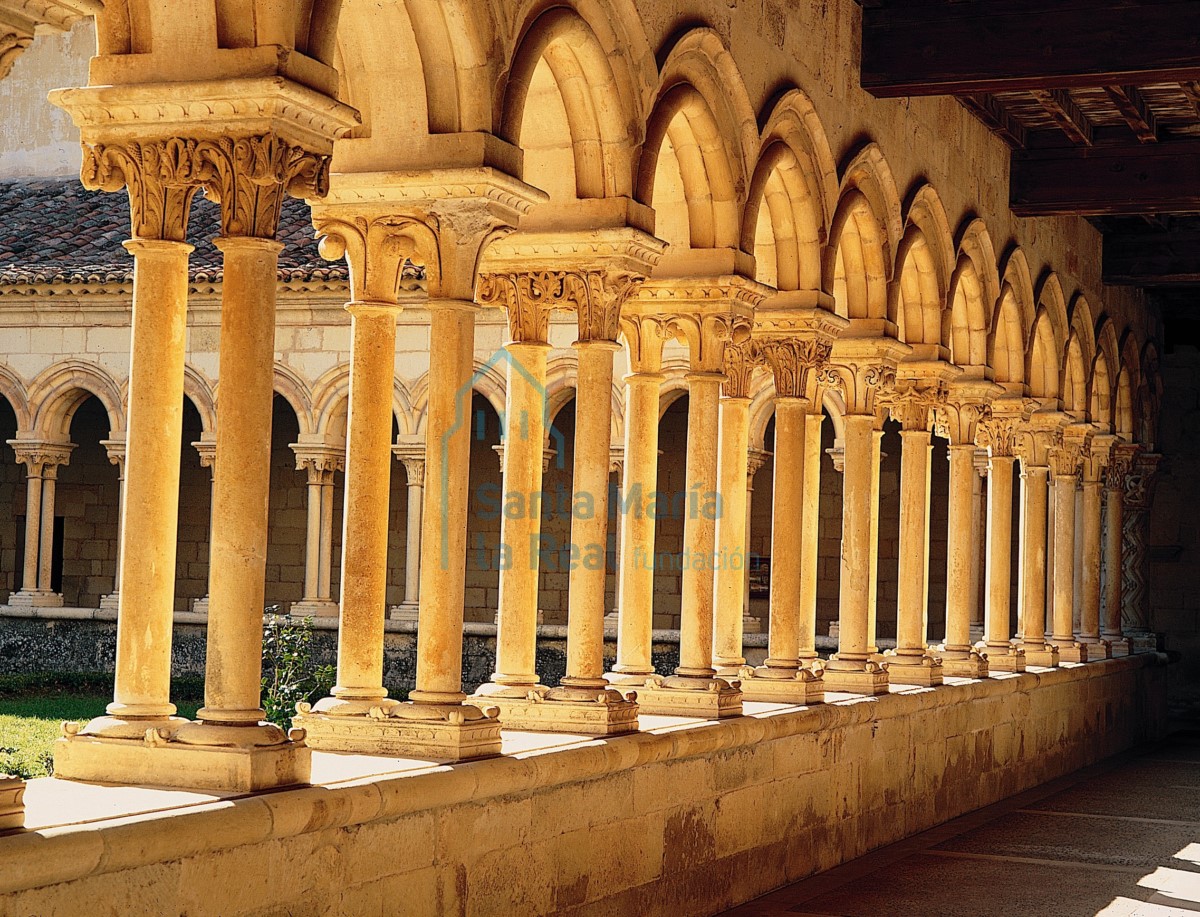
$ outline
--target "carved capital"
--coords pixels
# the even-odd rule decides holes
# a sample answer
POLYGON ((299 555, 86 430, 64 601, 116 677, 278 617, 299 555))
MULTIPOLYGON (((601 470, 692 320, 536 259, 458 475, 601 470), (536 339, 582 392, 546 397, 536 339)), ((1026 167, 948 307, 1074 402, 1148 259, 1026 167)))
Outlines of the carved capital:
POLYGON ((752 389, 753 379, 761 365, 751 341, 740 344, 728 344, 724 349, 724 368, 725 381, 722 388, 723 395, 730 398, 748 398, 752 389))
POLYGON ((342 447, 303 443, 294 443, 290 445, 296 457, 296 468, 307 472, 307 484, 312 485, 332 484, 334 473, 344 469, 345 461, 345 451, 342 447))
POLYGON ((966 400, 949 396, 935 408, 934 429, 937 434, 954 445, 963 445, 975 443, 978 424, 991 416, 990 403, 966 400))
POLYGON ((414 291, 420 288, 420 273, 414 262, 424 264, 436 258, 436 238, 429 226, 408 216, 400 215, 363 216, 344 210, 314 209, 313 221, 319 241, 319 252, 327 261, 345 259, 348 266, 352 300, 395 304, 400 290, 414 291))
POLYGON ((84 16, 97 14, 102 8, 101 0, 0 0, 0 80, 7 76, 18 56, 28 48, 34 39, 36 29, 40 26, 66 31, 84 16))
POLYGON ((1125 480, 1125 506, 1132 512, 1149 510, 1153 497, 1159 465, 1163 457, 1162 454, 1139 452, 1133 460, 1131 469, 1125 480))
POLYGON ((621 445, 614 445, 610 447, 609 460, 609 468, 610 474, 615 474, 619 477, 623 474, 624 462, 624 447, 621 445))
POLYGON ((663 346, 668 337, 666 322, 659 316, 636 313, 623 315, 620 321, 620 334, 625 343, 631 370, 636 373, 657 373, 661 371, 663 346))
POLYGON ((205 140, 197 142, 197 152, 204 167, 204 186, 208 197, 221 204, 222 235, 229 237, 243 236, 270 239, 275 238, 284 193, 301 198, 324 197, 329 188, 330 153, 313 153, 273 133, 256 135, 205 140))
POLYGON ((1061 436, 1048 451, 1048 459, 1052 475, 1056 477, 1079 476, 1084 453, 1090 449, 1092 435, 1090 430, 1081 429, 1074 425, 1063 430, 1061 436))
POLYGON ((747 476, 748 486, 752 486, 754 478, 757 473, 772 456, 771 452, 758 449, 749 449, 747 456, 747 476))
POLYGON ((1011 457, 1015 455, 1016 438, 1022 421, 1021 415, 1001 414, 994 414, 978 422, 975 442, 978 447, 986 449, 989 456, 1004 457, 1011 457))
POLYGON ((215 468, 215 459, 216 445, 215 441, 209 440, 201 440, 191 444, 196 450, 198 454, 201 467, 211 468, 215 468))
POLYGON ((112 465, 117 466, 120 477, 124 475, 126 452, 126 441, 122 439, 120 440, 103 440, 100 444, 105 447, 108 460, 112 465))
POLYGON ((58 467, 69 463, 71 454, 77 445, 70 443, 35 440, 14 440, 6 441, 13 449, 18 463, 25 465, 29 477, 48 478, 52 479, 56 477, 58 467))
POLYGON ((548 339, 549 316, 553 309, 569 307, 573 302, 571 298, 577 291, 576 276, 561 270, 483 274, 479 277, 475 299, 483 306, 504 308, 507 312, 510 340, 517 343, 546 343, 548 339))
POLYGON ((579 342, 599 341, 615 342, 621 331, 621 314, 625 303, 646 279, 642 276, 623 272, 598 270, 594 271, 567 272, 564 277, 565 306, 573 305, 577 315, 579 342))
POLYGON ((770 338, 755 342, 755 348, 771 368, 778 397, 812 399, 815 404, 818 373, 828 363, 832 350, 832 342, 826 339, 797 339, 770 338))
POLYGON ((181 242, 185 240, 191 203, 204 177, 205 169, 198 154, 196 141, 177 138, 145 142, 133 141, 122 144, 82 143, 81 183, 89 190, 112 192, 127 189, 130 207, 132 237, 136 239, 160 240, 181 242))
POLYGON ((879 398, 893 389, 896 379, 896 366, 877 362, 843 362, 834 360, 818 371, 817 380, 820 384, 840 390, 850 414, 878 414, 880 405, 879 398))
POLYGON ((665 317, 667 333, 688 347, 691 371, 705 373, 721 373, 724 368, 724 353, 727 344, 744 344, 750 339, 751 322, 748 316, 735 310, 670 314, 665 317))
POLYGON ((1132 472, 1135 460, 1141 450, 1137 444, 1133 444, 1121 442, 1114 446, 1110 455, 1110 461, 1106 471, 1105 485, 1107 489, 1114 491, 1125 491, 1127 479, 1132 472))
POLYGON ((892 420, 900 424, 904 431, 922 431, 931 429, 938 410, 946 405, 947 393, 945 386, 939 380, 921 381, 900 378, 890 392, 884 392, 879 397, 879 403, 888 413, 892 420))
POLYGON ((1093 436, 1089 447, 1083 452, 1081 470, 1083 483, 1094 484, 1102 482, 1111 459, 1117 439, 1114 435, 1105 433, 1093 436))

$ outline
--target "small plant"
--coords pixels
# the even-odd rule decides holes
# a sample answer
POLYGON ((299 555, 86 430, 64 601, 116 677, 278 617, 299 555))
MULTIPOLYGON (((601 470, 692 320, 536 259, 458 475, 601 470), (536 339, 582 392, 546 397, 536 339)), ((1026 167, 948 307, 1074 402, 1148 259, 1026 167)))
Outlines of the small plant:
POLYGON ((262 701, 268 720, 285 729, 289 727, 298 702, 311 702, 328 693, 334 684, 335 670, 333 666, 314 664, 312 641, 313 632, 311 618, 295 619, 279 614, 276 605, 268 609, 264 627, 262 701))

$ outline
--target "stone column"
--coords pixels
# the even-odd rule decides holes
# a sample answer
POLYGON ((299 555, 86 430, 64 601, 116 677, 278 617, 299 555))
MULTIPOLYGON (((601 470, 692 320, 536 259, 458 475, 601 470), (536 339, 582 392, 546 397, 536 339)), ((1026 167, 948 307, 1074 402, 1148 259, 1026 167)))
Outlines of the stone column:
POLYGON ((994 403, 992 416, 980 424, 976 442, 988 449, 987 565, 985 591, 985 640, 976 647, 986 655, 990 671, 1023 671, 1026 664, 1024 652, 1012 645, 1010 626, 1011 580, 1012 501, 1014 436, 1021 417, 1020 408, 999 402, 994 403))
POLYGON ((938 648, 945 676, 980 678, 988 676, 987 660, 971 645, 971 629, 975 609, 979 606, 977 588, 978 546, 983 539, 976 526, 978 511, 977 483, 981 480, 975 469, 975 437, 979 421, 990 416, 989 400, 997 393, 997 387, 975 381, 951 384, 949 396, 937 409, 935 420, 940 434, 948 440, 949 479, 947 525, 947 565, 946 630, 944 643, 938 648))
POLYGON ((975 477, 972 485, 973 503, 972 522, 972 542, 975 546, 972 562, 971 576, 973 602, 971 614, 971 628, 972 640, 982 640, 984 636, 985 581, 986 559, 987 476, 988 460, 987 449, 975 449, 975 477))
POLYGON ((814 397, 814 409, 806 417, 804 504, 808 510, 804 515, 801 537, 800 565, 801 569, 800 618, 800 637, 799 656, 802 662, 811 668, 819 659, 816 646, 817 614, 817 587, 819 575, 819 554, 822 427, 825 417, 822 406, 824 386, 816 385, 814 397))
POLYGON ((407 493, 405 575, 404 597, 401 604, 391 607, 388 618, 416 623, 419 619, 420 575, 422 543, 425 465, 427 448, 425 442, 418 441, 394 446, 392 450, 394 455, 405 466, 407 493))
POLYGON ((342 447, 305 443, 295 443, 290 446, 296 455, 297 469, 307 473, 307 522, 304 589, 301 601, 290 608, 292 616, 332 616, 338 614, 338 606, 331 596, 330 582, 333 524, 333 481, 335 472, 344 469, 345 451, 342 447))
MULTIPOLYGON (((744 672, 742 688, 744 698, 763 702, 807 704, 823 702, 824 690, 821 667, 803 664, 800 653, 810 651, 815 641, 814 624, 804 613, 802 589, 804 530, 805 517, 818 513, 818 507, 805 505, 809 450, 807 418, 818 392, 816 378, 830 357, 833 339, 844 326, 824 319, 822 309, 803 315, 810 327, 803 337, 796 326, 783 333, 778 310, 764 310, 771 317, 759 323, 758 348, 772 371, 776 391, 772 536, 772 563, 770 587, 769 650, 765 665, 744 672)), ((788 324, 799 324, 800 315, 788 324)))
MULTIPOLYGON (((763 293, 755 283, 733 276, 698 288, 675 280, 650 291, 671 297, 673 311, 668 320, 675 335, 687 343, 690 361, 686 474, 687 497, 683 530, 680 645, 679 663, 672 677, 649 679, 637 695, 642 713, 684 715, 713 719, 741 714, 741 694, 736 685, 717 677, 713 666, 714 600, 717 518, 726 511, 725 495, 719 492, 717 453, 721 387, 725 380, 725 346, 744 343, 750 335, 750 314, 763 293)), ((744 506, 734 512, 744 513, 744 506)))
POLYGON ((1138 447, 1129 443, 1119 442, 1113 449, 1105 480, 1103 608, 1102 637, 1111 644, 1113 657, 1128 655, 1131 651, 1130 642, 1124 634, 1122 620, 1123 527, 1125 482, 1132 470, 1138 447))
POLYGON ((914 362, 901 365, 896 389, 884 399, 892 419, 901 425, 902 454, 901 459, 898 583, 897 602, 897 643, 894 651, 887 654, 889 682, 933 686, 943 683, 942 657, 931 654, 928 648, 928 600, 929 534, 932 444, 930 431, 936 409, 947 403, 946 381, 959 373, 951 365, 935 362, 914 362))
POLYGON ((1048 518, 1049 452, 1056 440, 1064 415, 1051 411, 1038 411, 1021 425, 1017 434, 1015 447, 1021 463, 1022 498, 1021 515, 1019 593, 1018 597, 1021 637, 1019 648, 1024 651, 1026 664, 1053 668, 1058 666, 1060 660, 1058 647, 1047 641, 1045 629, 1047 545, 1048 518))
MULTIPOLYGON (((208 538, 211 547, 212 519, 212 498, 213 470, 215 466, 215 459, 216 445, 215 440, 203 439, 190 444, 197 450, 201 467, 209 469, 210 481, 210 522, 208 538)), ((206 585, 206 592, 203 597, 191 600, 191 613, 200 615, 207 616, 210 600, 206 585)))
POLYGON ((26 466, 26 485, 25 552, 23 562, 22 588, 9 597, 9 606, 22 608, 59 607, 63 606, 63 596, 52 589, 53 542, 55 510, 55 488, 58 468, 68 462, 75 445, 71 443, 15 439, 9 441, 19 462, 26 466))
POLYGON ((125 448, 125 440, 103 440, 101 444, 105 447, 110 463, 116 466, 118 471, 118 513, 116 563, 113 591, 100 599, 100 608, 115 612, 119 605, 120 581, 120 559, 121 531, 123 527, 124 515, 125 448))
POLYGON ((847 408, 843 438, 843 517, 838 634, 838 652, 831 657, 825 671, 825 690, 879 695, 888 691, 888 669, 872 659, 871 604, 873 589, 870 582, 877 546, 872 539, 877 523, 872 514, 872 495, 877 487, 878 432, 881 425, 877 398, 894 386, 897 361, 911 349, 891 339, 839 338, 834 347, 830 367, 823 377, 827 384, 840 385, 847 408))
POLYGON ((1053 631, 1050 640, 1059 650, 1060 659, 1064 662, 1087 662, 1087 648, 1076 639, 1073 628, 1075 545, 1075 496, 1079 480, 1079 469, 1083 450, 1089 447, 1090 435, 1074 426, 1068 428, 1050 451, 1049 460, 1053 483, 1054 521, 1053 569, 1054 580, 1052 597, 1053 607, 1053 631))
POLYGON ((84 142, 82 179, 86 188, 113 191, 128 187, 133 238, 124 245, 134 258, 128 424, 126 436, 125 516, 120 532, 120 568, 114 698, 106 713, 83 726, 68 723, 55 749, 55 775, 68 779, 171 784, 187 778, 178 772, 178 763, 155 756, 146 734, 164 738, 185 723, 170 700, 171 646, 174 603, 189 255, 193 247, 183 242, 196 183, 186 175, 194 164, 186 154, 165 169, 152 168, 152 162, 164 162, 175 141, 162 140, 109 146, 84 142))
POLYGON ((650 511, 657 488, 660 389, 663 380, 661 359, 666 327, 658 317, 635 314, 624 317, 621 327, 631 370, 624 380, 625 410, 624 466, 618 517, 621 550, 618 568, 618 618, 616 663, 606 677, 610 683, 623 689, 639 688, 654 671, 651 654, 653 622, 655 519, 650 511))
POLYGON ((724 495, 722 510, 717 520, 718 565, 715 573, 713 666, 719 675, 730 677, 738 675, 745 662, 742 645, 744 618, 746 613, 749 517, 749 501, 752 490, 749 474, 749 394, 756 364, 748 345, 726 346, 725 361, 726 378, 720 402, 718 476, 719 492, 724 495))
POLYGON ((1160 454, 1142 451, 1132 460, 1132 469, 1125 479, 1122 599, 1122 617, 1125 632, 1130 641, 1132 652, 1151 652, 1157 650, 1157 638, 1150 626, 1150 597, 1148 585, 1149 565, 1148 547, 1149 519, 1159 463, 1163 459, 1160 454))
MULTIPOLYGON (((753 494, 755 477, 771 454, 761 450, 748 448, 747 461, 746 530, 746 561, 743 572, 743 595, 742 634, 757 634, 762 632, 763 624, 762 620, 751 612, 750 571, 752 552, 750 548, 753 531, 752 519, 753 515, 753 494)), ((808 492, 806 483, 806 500, 808 492)))
POLYGON ((1079 583, 1080 593, 1076 603, 1080 610, 1079 642, 1086 647, 1089 662, 1112 657, 1112 646, 1101 634, 1102 486, 1102 481, 1115 439, 1110 433, 1093 437, 1088 450, 1084 453, 1081 468, 1081 495, 1080 508, 1082 517, 1076 526, 1081 536, 1081 542, 1077 549, 1080 570, 1079 583))

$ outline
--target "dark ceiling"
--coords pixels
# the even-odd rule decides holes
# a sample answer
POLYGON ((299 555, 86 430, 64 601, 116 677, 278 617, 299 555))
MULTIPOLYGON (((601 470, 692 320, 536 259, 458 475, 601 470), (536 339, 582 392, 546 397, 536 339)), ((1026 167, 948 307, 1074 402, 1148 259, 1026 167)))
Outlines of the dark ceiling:
POLYGON ((1077 215, 1088 217, 1104 234, 1104 278, 1107 283, 1139 286, 1162 312, 1167 328, 1166 347, 1200 340, 1200 0, 903 0, 860 0, 863 10, 861 85, 879 98, 951 94, 1013 149, 1009 204, 1018 216, 1077 215))

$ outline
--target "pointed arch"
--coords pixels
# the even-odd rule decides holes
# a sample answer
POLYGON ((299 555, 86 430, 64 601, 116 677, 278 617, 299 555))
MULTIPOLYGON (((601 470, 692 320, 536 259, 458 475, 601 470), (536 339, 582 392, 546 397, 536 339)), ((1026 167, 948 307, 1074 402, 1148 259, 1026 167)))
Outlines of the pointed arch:
POLYGON ((957 249, 955 265, 950 278, 948 294, 950 331, 949 336, 950 359, 974 376, 986 376, 988 372, 988 342, 993 314, 1000 296, 1000 284, 995 253, 986 224, 982 219, 974 218, 963 229, 957 249))
POLYGON ((1135 395, 1135 432, 1138 441, 1152 451, 1156 446, 1158 418, 1162 400, 1162 384, 1158 346, 1154 340, 1148 340, 1143 347, 1140 357, 1141 376, 1139 385, 1135 395))
POLYGON ((317 380, 313 387, 313 401, 314 433, 329 440, 342 440, 346 438, 349 400, 350 371, 348 364, 341 364, 330 369, 317 380))
POLYGON ((1033 287, 1027 261, 1020 247, 1014 247, 1007 254, 1001 276, 1001 289, 991 324, 989 343, 989 363, 993 370, 995 381, 1015 390, 1021 389, 1027 380, 1026 343, 1031 337, 1035 314, 1033 287))
POLYGON ((911 345, 923 345, 933 349, 926 356, 933 358, 939 356, 937 348, 949 346, 950 328, 950 312, 946 307, 949 277, 955 263, 953 242, 945 212, 939 197, 932 185, 924 184, 914 195, 898 250, 893 282, 889 287, 889 319, 897 325, 899 339, 911 345))
POLYGON ((189 365, 185 365, 184 376, 184 393, 196 409, 201 421, 202 438, 209 439, 215 436, 216 418, 215 394, 212 384, 202 372, 189 365))
POLYGON ((1090 306, 1082 293, 1075 294, 1068 313, 1069 331, 1062 369, 1062 379, 1060 386, 1064 402, 1064 408, 1080 419, 1084 418, 1090 410, 1089 383, 1091 368, 1095 362, 1095 346, 1093 320, 1090 306))
POLYGON ((125 418, 120 387, 108 371, 98 364, 72 359, 52 366, 39 375, 29 387, 29 406, 33 413, 31 428, 46 439, 66 441, 69 437, 71 422, 76 411, 84 401, 93 396, 99 400, 105 409, 109 423, 110 437, 117 438, 125 431, 125 418))
MULTIPOLYGON (((293 370, 283 364, 276 363, 274 367, 273 391, 288 402, 296 416, 300 435, 307 435, 314 432, 311 394, 307 383, 293 370)), ((219 419, 221 386, 218 378, 216 394, 219 419)))
POLYGON ((32 421, 26 385, 19 375, 14 371, 0 364, 0 396, 6 400, 15 414, 18 430, 23 431, 31 429, 32 421))
POLYGON ((1128 442, 1134 442, 1138 429, 1137 425, 1135 396, 1141 384, 1141 352, 1133 330, 1127 328, 1120 338, 1119 347, 1119 370, 1117 378, 1115 420, 1118 434, 1128 442))

